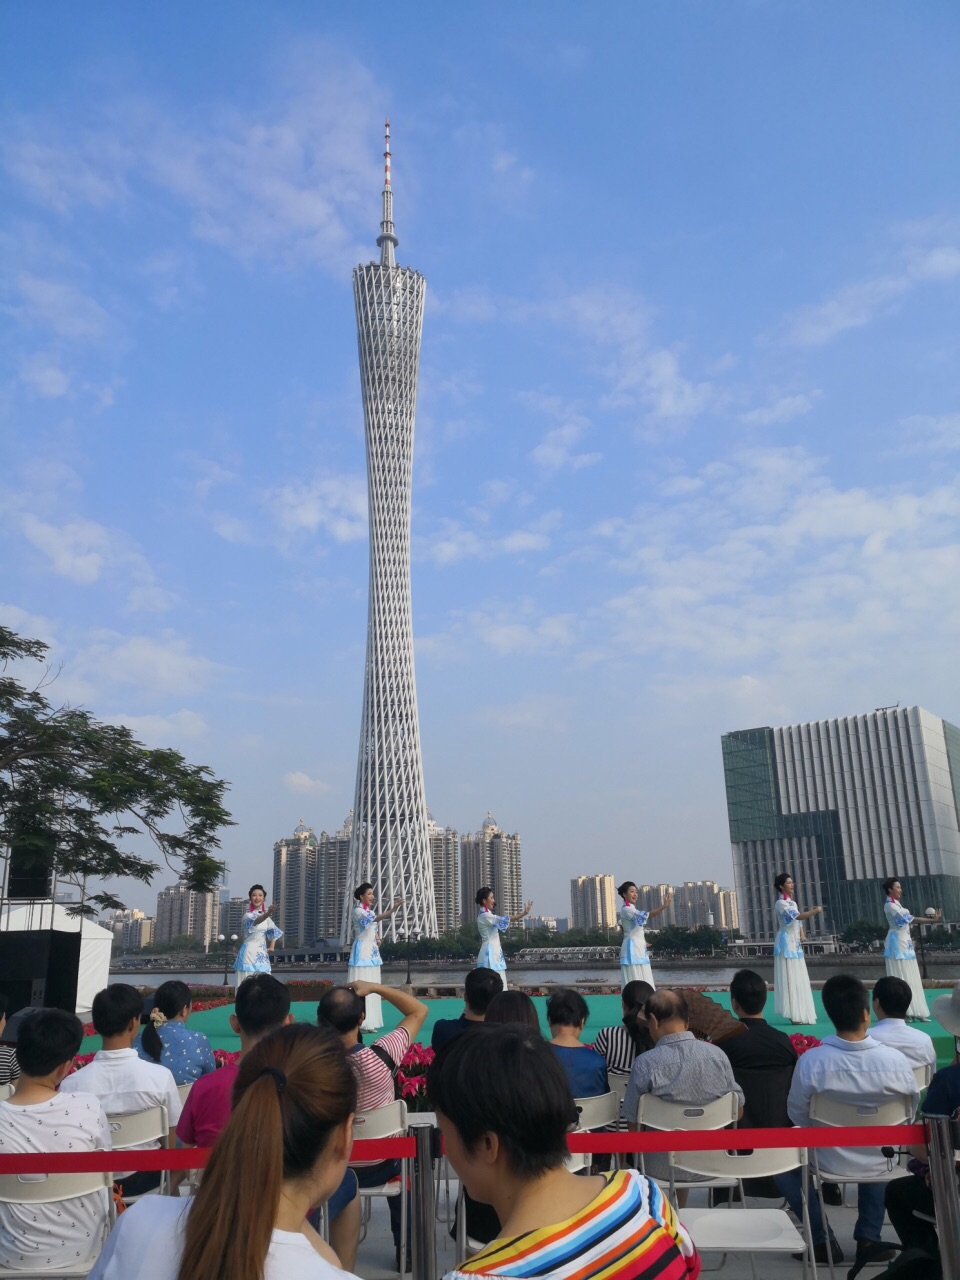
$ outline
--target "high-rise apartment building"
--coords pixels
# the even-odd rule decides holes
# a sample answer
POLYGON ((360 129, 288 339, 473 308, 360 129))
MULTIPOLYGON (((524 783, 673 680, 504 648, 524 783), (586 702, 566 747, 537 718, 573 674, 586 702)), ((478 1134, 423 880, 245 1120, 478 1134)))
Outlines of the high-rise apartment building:
POLYGON ((960 729, 918 706, 881 708, 865 714, 773 728, 767 727, 731 732, 722 737, 727 804, 741 932, 753 940, 769 940, 775 935, 773 878, 783 870, 794 875, 800 907, 822 904, 825 912, 804 922, 809 937, 839 932, 861 917, 882 922, 882 879, 895 874, 902 882, 904 901, 915 915, 939 906, 948 920, 960 916, 960 729))
POLYGON ((318 849, 318 840, 312 828, 301 819, 291 836, 282 838, 275 843, 273 851, 273 880, 271 902, 275 903, 274 924, 283 931, 283 938, 277 942, 280 947, 297 947, 312 943, 317 935, 318 849))
POLYGON ((508 834, 501 829, 489 810, 480 832, 461 836, 461 914, 464 922, 475 920, 478 909, 474 897, 481 887, 490 886, 495 896, 497 914, 512 916, 520 913, 524 905, 522 884, 521 839, 518 833, 508 834))
POLYGON ((617 924, 617 907, 613 874, 601 874, 590 876, 582 876, 571 879, 570 886, 571 914, 572 928, 585 930, 610 929, 617 924))
POLYGON ((111 919, 102 922, 112 929, 113 937, 113 948, 115 952, 138 950, 152 943, 154 919, 146 916, 142 911, 135 909, 121 909, 114 912, 111 919))
POLYGON ((438 933, 442 935, 457 929, 460 922, 460 873, 459 840, 457 829, 449 826, 443 827, 436 823, 428 812, 428 833, 432 864, 438 933))
POLYGON ((719 891, 717 908, 716 927, 733 932, 739 931, 739 917, 736 890, 725 888, 719 891))
POLYGON ((159 944, 166 944, 179 937, 189 937, 207 946, 215 937, 218 924, 219 895, 217 891, 206 893, 197 893, 182 883, 167 887, 158 894, 154 933, 154 941, 159 944))
POLYGON ((221 902, 219 906, 219 916, 218 933, 223 935, 226 941, 236 936, 239 942, 244 938, 243 927, 243 919, 249 908, 249 900, 244 897, 234 897, 221 902))
POLYGON ((719 927, 719 905, 720 887, 715 881, 704 881, 692 882, 688 881, 674 887, 674 897, 672 905, 673 922, 682 927, 689 928, 708 927, 719 927))
POLYGON ((345 901, 353 908, 353 890, 360 881, 350 880, 350 851, 353 822, 352 809, 339 829, 331 834, 321 830, 318 845, 317 881, 317 905, 316 912, 317 938, 336 938, 340 936, 345 901))
MULTIPOLYGON (((396 265, 392 199, 389 121, 387 125, 379 261, 355 269, 353 276, 365 429, 370 527, 368 620, 363 705, 348 879, 373 882, 383 903, 402 897, 403 905, 380 925, 384 937, 437 935, 437 926, 418 720, 412 624, 410 549, 414 427, 425 288, 422 274, 396 265)), ((345 942, 351 934, 351 901, 344 899, 340 934, 345 942)))

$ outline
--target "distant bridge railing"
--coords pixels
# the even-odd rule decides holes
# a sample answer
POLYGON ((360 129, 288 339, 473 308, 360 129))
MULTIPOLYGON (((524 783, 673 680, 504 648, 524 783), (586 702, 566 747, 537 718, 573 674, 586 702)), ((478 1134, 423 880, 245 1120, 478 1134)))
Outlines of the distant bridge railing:
POLYGON ((620 954, 620 946, 588 946, 584 947, 565 947, 523 948, 516 955, 516 960, 536 962, 569 962, 580 963, 590 961, 617 961, 620 954))

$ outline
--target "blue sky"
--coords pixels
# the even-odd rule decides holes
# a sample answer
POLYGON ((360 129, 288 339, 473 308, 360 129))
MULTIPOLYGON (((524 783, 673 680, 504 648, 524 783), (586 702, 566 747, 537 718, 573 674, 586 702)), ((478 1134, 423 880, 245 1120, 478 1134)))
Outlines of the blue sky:
MULTIPOLYGON (((427 799, 437 820, 474 831, 488 811, 524 841, 525 886, 540 912, 568 913, 567 877, 597 870, 641 880, 732 877, 718 738, 724 730, 852 713, 901 700, 960 721, 956 652, 960 621, 960 79, 955 75, 960 16, 952 3, 544 3, 504 4, 167 4, 161 12, 118 3, 6 5, 0 15, 2 425, 0 619, 53 645, 61 693, 228 777, 236 825, 224 838, 235 891, 269 874, 271 844, 299 820, 333 831, 352 804, 367 618, 366 479, 350 270, 376 254, 384 115, 392 117, 398 259, 424 272, 428 286, 415 457, 413 601, 427 799)), ((127 886, 131 904, 152 907, 152 893, 127 886)))

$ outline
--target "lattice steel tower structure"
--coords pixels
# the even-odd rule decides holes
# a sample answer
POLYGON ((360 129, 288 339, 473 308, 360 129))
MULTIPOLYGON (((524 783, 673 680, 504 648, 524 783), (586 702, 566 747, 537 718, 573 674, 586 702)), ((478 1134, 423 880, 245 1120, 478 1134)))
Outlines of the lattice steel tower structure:
POLYGON ((401 895, 406 903, 380 926, 384 937, 438 934, 419 735, 413 645, 410 561, 411 500, 414 426, 425 288, 424 276, 412 269, 397 267, 392 203, 390 133, 387 120, 379 261, 356 268, 353 275, 367 455, 370 541, 368 625, 363 706, 349 864, 350 881, 343 915, 343 939, 349 938, 353 886, 367 880, 375 886, 380 911, 401 895))

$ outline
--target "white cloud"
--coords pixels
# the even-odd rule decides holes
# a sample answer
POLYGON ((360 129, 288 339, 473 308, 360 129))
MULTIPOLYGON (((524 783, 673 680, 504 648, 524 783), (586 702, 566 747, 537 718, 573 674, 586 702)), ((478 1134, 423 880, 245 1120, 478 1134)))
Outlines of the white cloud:
POLYGON ((309 481, 294 481, 271 490, 265 495, 264 504, 282 531, 289 536, 304 532, 314 533, 322 529, 331 535, 335 541, 343 543, 364 538, 368 533, 366 480, 361 476, 319 474, 309 481))
POLYGON ((567 730, 564 701, 559 698, 550 696, 530 696, 515 702, 481 708, 474 716, 478 723, 503 731, 524 731, 562 733, 567 730))
MULTIPOLYGON (((199 113, 181 115, 164 103, 141 96, 100 103, 80 121, 66 122, 24 117, 10 125, 1 158, 8 174, 31 198, 66 217, 84 206, 107 210, 162 197, 186 211, 193 236, 243 258, 264 258, 286 264, 309 263, 340 274, 373 246, 368 237, 362 248, 356 233, 378 188, 377 141, 382 125, 379 87, 368 69, 341 51, 306 41, 282 64, 269 94, 244 110, 219 104, 199 113)), ((177 305, 181 289, 168 263, 152 262, 154 301, 161 306, 177 305)))
POLYGON ((151 747, 177 744, 183 741, 194 741, 207 735, 209 728, 202 715, 187 709, 181 709, 169 714, 130 715, 122 714, 105 717, 110 722, 127 727, 138 738, 151 747))
POLYGON ((788 324, 787 341, 797 346, 812 346, 823 345, 847 330, 867 325, 879 316, 889 313, 904 296, 924 284, 945 283, 960 278, 960 248, 944 244, 931 247, 907 247, 900 255, 900 260, 893 270, 844 286, 835 294, 821 303, 801 308, 788 324))
POLYGON ((138 635, 124 637, 111 632, 103 633, 79 654, 74 665, 80 677, 103 686, 130 685, 152 696, 170 695, 183 696, 206 692, 224 670, 218 663, 192 653, 189 641, 168 630, 161 633, 159 637, 138 635))
POLYGON ((583 435, 583 428, 574 422, 551 430, 546 433, 539 445, 532 450, 530 456, 537 465, 547 471, 555 471, 566 468, 576 471, 600 461, 603 455, 599 453, 576 453, 575 447, 583 435))
POLYGON ((321 779, 314 778, 303 771, 292 771, 283 775, 283 785, 292 792, 305 795, 321 795, 330 793, 333 789, 330 783, 321 779))
POLYGON ((900 424, 902 439, 901 452, 912 453, 946 453, 960 450, 960 413, 940 415, 912 415, 902 420, 900 424))
POLYGON ((14 289, 19 301, 14 307, 15 313, 26 322, 50 329, 60 337, 77 342, 97 342, 104 338, 108 324, 108 314, 100 304, 66 281, 47 278, 28 272, 21 272, 14 281, 14 289))
POLYGON ((740 414, 740 421, 746 425, 763 427, 782 424, 809 413, 822 393, 818 389, 809 393, 781 397, 766 405, 740 414))
POLYGON ((487 559, 502 555, 519 555, 546 550, 551 544, 551 535, 559 526, 563 515, 555 510, 546 513, 527 525, 507 532, 490 532, 468 528, 458 521, 449 519, 440 522, 440 531, 426 538, 418 537, 415 542, 415 553, 441 567, 472 558, 487 559))
POLYGON ((20 377, 22 382, 39 397, 47 399, 55 399, 65 396, 70 388, 70 378, 62 369, 54 356, 42 353, 37 353, 23 359, 20 366, 20 377))
POLYGON ((92 521, 80 519, 58 526, 45 522, 30 514, 25 514, 21 524, 22 532, 31 544, 47 556, 54 572, 85 586, 97 581, 113 554, 113 538, 104 526, 92 521))

